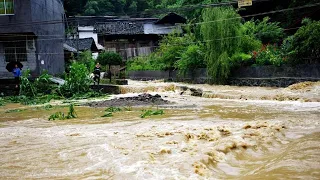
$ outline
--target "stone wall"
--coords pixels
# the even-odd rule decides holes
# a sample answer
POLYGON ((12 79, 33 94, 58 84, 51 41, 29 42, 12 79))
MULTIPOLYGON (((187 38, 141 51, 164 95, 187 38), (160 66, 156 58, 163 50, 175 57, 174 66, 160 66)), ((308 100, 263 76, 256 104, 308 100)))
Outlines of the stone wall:
POLYGON ((306 81, 320 81, 320 64, 315 64, 313 65, 308 65, 286 66, 277 67, 273 66, 267 66, 247 67, 243 67, 233 71, 230 79, 228 83, 232 85, 245 86, 257 86, 286 87, 295 83, 306 81))
POLYGON ((128 74, 129 79, 136 80, 141 80, 145 81, 150 80, 157 80, 162 79, 169 80, 170 78, 170 72, 168 71, 162 71, 158 70, 160 71, 130 71, 128 74))
MULTIPOLYGON (((228 84, 232 85, 247 86, 256 86, 279 87, 285 87, 295 83, 306 81, 320 81, 320 64, 315 64, 313 65, 284 66, 278 67, 270 66, 244 67, 234 70, 231 74, 228 84)), ((128 78, 135 80, 157 80, 162 79, 170 81, 179 81, 202 84, 208 82, 207 73, 206 69, 197 69, 194 71, 188 73, 184 76, 179 75, 179 72, 175 71, 132 71, 128 73, 128 78)))

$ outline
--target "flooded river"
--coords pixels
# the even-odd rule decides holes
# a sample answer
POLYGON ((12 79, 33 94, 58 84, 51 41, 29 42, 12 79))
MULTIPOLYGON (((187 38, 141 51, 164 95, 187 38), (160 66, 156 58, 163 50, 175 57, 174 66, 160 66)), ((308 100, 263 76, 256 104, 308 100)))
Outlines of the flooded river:
POLYGON ((159 107, 133 107, 131 111, 125 111, 114 113, 114 117, 108 118, 102 118, 105 108, 75 107, 79 117, 78 119, 59 121, 48 121, 49 115, 57 111, 66 111, 67 107, 56 107, 50 110, 44 108, 9 105, 2 107, 0 111, 0 179, 171 179, 320 179, 320 102, 285 102, 253 100, 224 100, 185 96, 180 96, 174 92, 161 95, 171 101, 176 103, 159 107), (142 109, 157 109, 162 108, 166 114, 149 117, 143 119, 139 117, 142 109), (7 112, 14 108, 24 109, 19 112, 7 112))

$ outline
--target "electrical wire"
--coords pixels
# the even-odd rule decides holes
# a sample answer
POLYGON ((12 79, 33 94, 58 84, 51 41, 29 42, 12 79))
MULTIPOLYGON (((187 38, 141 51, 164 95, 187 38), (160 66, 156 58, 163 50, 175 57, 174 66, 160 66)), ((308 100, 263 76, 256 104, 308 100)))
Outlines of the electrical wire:
MULTIPOLYGON (((66 21, 62 20, 50 20, 48 21, 40 21, 36 22, 16 23, 9 23, 4 25, 0 25, 0 29, 1 28, 5 27, 6 28, 9 26, 15 26, 13 25, 19 26, 23 25, 27 26, 38 25, 49 25, 53 24, 66 23, 66 21)), ((275 13, 289 11, 306 8, 318 6, 320 5, 320 3, 315 3, 313 4, 312 4, 290 8, 279 10, 271 11, 269 12, 259 13, 252 15, 247 15, 243 16, 243 18, 248 17, 256 16, 261 15, 273 14, 275 13)), ((80 20, 78 19, 69 19, 68 22, 72 22, 74 21, 76 22, 80 20)), ((212 6, 216 5, 220 5, 219 4, 208 4, 207 6, 212 5, 212 6)), ((220 3, 221 6, 222 3, 220 3)))
MULTIPOLYGON (((285 9, 274 11, 249 15, 244 16, 246 17, 252 17, 260 15, 264 15, 272 13, 282 12, 294 10, 303 8, 316 6, 316 5, 320 4, 320 3, 315 3, 317 4, 312 4, 312 6, 311 5, 303 6, 292 8, 285 9)), ((117 49, 117 51, 123 51, 139 49, 144 48, 156 48, 160 46, 145 46, 147 47, 131 48, 121 49, 117 49)), ((236 36, 234 37, 228 37, 220 39, 210 40, 198 42, 193 42, 196 43, 203 43, 211 41, 219 41, 232 38, 239 38, 244 36, 236 36)), ((196 25, 207 23, 213 23, 213 22, 229 20, 233 19, 244 18, 242 17, 238 17, 236 18, 232 18, 220 20, 210 21, 211 22, 193 23, 196 25)), ((64 38, 50 38, 48 39, 36 39, 39 40, 43 41, 56 40, 64 40, 64 38)), ((36 53, 39 54, 65 54, 63 53, 36 53)), ((18 41, 0 41, 1 42, 21 42, 21 40, 16 40, 18 41)), ((298 27, 296 28, 294 28, 284 29, 284 31, 296 29, 300 28, 298 27)), ((176 44, 179 45, 186 45, 184 44, 176 44)), ((21 36, 26 36, 24 35, 18 35, 21 36)), ((50 36, 55 36, 53 35, 47 35, 50 36)), ((174 45, 168 45, 171 46, 176 46, 174 45)), ((169 27, 171 28, 175 27, 174 25, 173 27, 169 27)), ((5 53, 0 53, 0 54, 4 54, 5 53)), ((192 44, 194 43, 190 43, 188 44, 192 44)), ((21 54, 25 54, 27 53, 23 53, 21 54)), ((110 48, 113 49, 115 48, 110 48)), ((1 37, 1 33, 0 35, 1 37)), ((12 35, 11 33, 10 35, 12 35)), ((32 52, 31 54, 33 54, 32 52)))
MULTIPOLYGON (((220 41, 228 39, 243 38, 241 37, 249 36, 247 35, 243 35, 239 36, 234 36, 222 38, 210 40, 198 41, 194 42, 180 43, 176 44, 172 44, 168 45, 169 44, 157 46, 149 46, 134 48, 127 48, 123 49, 109 48, 107 49, 116 49, 116 51, 124 51, 133 50, 137 50, 145 48, 157 48, 162 46, 169 47, 174 47, 184 45, 189 45, 194 44, 205 43, 215 41, 220 41)), ((36 54, 34 53, 0 53, 1 54, 7 54, 12 55, 16 54, 17 55, 22 54, 20 55, 27 54, 36 54)), ((267 33, 276 32, 274 31, 270 31, 266 32, 253 34, 254 35, 269 34, 267 33)), ((283 29, 283 31, 287 31, 297 29, 301 28, 300 27, 297 27, 293 28, 283 29)), ((36 53, 39 54, 65 54, 63 53, 36 53)))
MULTIPOLYGON (((217 22, 222 21, 226 21, 230 20, 246 18, 249 17, 253 17, 265 15, 277 13, 289 11, 292 11, 305 8, 314 7, 320 5, 320 3, 314 3, 316 4, 311 4, 303 6, 296 7, 294 8, 290 8, 278 10, 261 13, 254 14, 242 16, 237 17, 233 18, 221 19, 212 21, 204 22, 195 23, 187 24, 182 24, 178 26, 174 26, 160 27, 155 29, 155 30, 168 29, 172 29, 176 27, 182 27, 192 25, 199 25, 209 23, 217 22)), ((45 37, 46 35, 39 35, 45 37)), ((54 35, 47 35, 49 36, 56 36, 54 35)), ((22 35, 18 35, 16 36, 20 36, 22 35)), ((0 27, 1 29, 1 24, 0 27)), ((15 35, 10 35, 13 36, 15 35)), ((29 35, 32 36, 34 35, 29 35)), ((1 33, 0 35, 1 37, 1 33)))

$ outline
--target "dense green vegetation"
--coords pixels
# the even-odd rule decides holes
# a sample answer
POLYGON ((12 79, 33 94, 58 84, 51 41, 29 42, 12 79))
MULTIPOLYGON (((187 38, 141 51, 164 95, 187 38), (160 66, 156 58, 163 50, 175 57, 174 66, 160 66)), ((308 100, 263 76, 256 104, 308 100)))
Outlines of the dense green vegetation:
MULTIPOLYGON (((201 14, 203 7, 197 5, 205 4, 225 2, 230 2, 234 3, 235 8, 237 4, 230 0, 64 0, 64 4, 66 11, 67 15, 114 15, 119 16, 124 15, 128 15, 132 17, 156 17, 162 14, 170 12, 176 12, 183 15, 189 19, 196 19, 201 20, 201 14)), ((246 11, 243 11, 243 14, 253 14, 261 12, 265 12, 275 10, 295 7, 304 5, 309 4, 318 3, 318 0, 271 0, 267 1, 261 1, 262 5, 257 8, 255 7, 249 8, 251 7, 246 8, 246 11)), ((296 11, 289 11, 282 14, 274 14, 274 17, 279 21, 281 20, 283 24, 289 25, 295 22, 297 18, 305 17, 305 13, 310 13, 310 9, 301 9, 296 11)))
POLYGON ((53 77, 45 71, 36 79, 32 79, 30 74, 30 70, 25 70, 22 75, 20 85, 20 91, 18 96, 14 96, 4 97, 0 99, 0 106, 9 103, 20 103, 26 105, 31 105, 48 103, 52 100, 71 99, 84 99, 101 96, 103 94, 92 91, 90 87, 92 83, 92 79, 90 78, 90 74, 96 62, 92 58, 91 53, 84 52, 79 56, 78 61, 72 60, 66 69, 68 73, 64 73, 62 78, 66 81, 63 85, 59 85, 54 83, 50 80, 53 77))
POLYGON ((201 27, 201 33, 205 42, 206 46, 205 52, 206 56, 205 57, 207 64, 207 68, 208 74, 210 78, 213 83, 223 84, 227 79, 230 72, 230 68, 229 57, 232 57, 237 51, 240 44, 240 38, 234 38, 240 36, 240 29, 241 25, 239 15, 230 7, 226 8, 222 7, 223 8, 219 8, 207 9, 203 11, 203 19, 204 23, 201 27), (215 23, 209 23, 213 21, 215 23))
MULTIPOLYGON (((315 63, 319 62, 319 43, 316 42, 319 37, 319 21, 305 20, 304 24, 301 24, 303 17, 309 16, 317 18, 318 7, 308 8, 299 8, 271 14, 258 16, 251 16, 244 18, 241 16, 256 14, 278 10, 303 6, 310 4, 319 3, 315 0, 292 1, 288 0, 279 1, 277 0, 272 0, 265 2, 254 2, 254 6, 238 9, 237 4, 228 0, 123 0, 119 1, 113 0, 82 0, 72 10, 66 6, 67 13, 71 14, 94 15, 128 15, 132 17, 158 17, 172 11, 182 15, 188 19, 189 24, 183 27, 183 34, 178 30, 162 39, 157 50, 149 56, 135 58, 127 62, 127 70, 179 70, 181 77, 191 73, 198 68, 207 68, 208 76, 212 83, 222 84, 226 82, 232 69, 243 66, 250 66, 269 65, 280 66, 283 64, 292 64, 315 63), (232 3, 213 7, 201 6, 204 4, 217 3, 230 2, 232 3), (76 9, 80 3, 83 8, 76 9), (299 29, 299 25, 303 26, 299 29)), ((64 3, 70 5, 72 0, 68 0, 64 3)))
POLYGON ((73 119, 78 117, 74 108, 74 105, 72 104, 69 105, 69 110, 66 116, 63 112, 57 112, 51 115, 48 119, 49 121, 60 120, 73 119))
POLYGON ((140 116, 141 118, 145 118, 151 116, 159 115, 163 115, 164 113, 164 111, 162 110, 156 109, 158 110, 143 110, 141 115, 140 116))
POLYGON ((280 22, 272 22, 269 17, 255 20, 243 21, 237 10, 230 6, 210 8, 202 10, 202 22, 197 24, 190 24, 185 27, 183 35, 175 32, 165 37, 161 40, 159 48, 151 55, 146 57, 138 57, 128 62, 128 70, 179 70, 181 76, 191 72, 198 68, 207 67, 208 76, 211 83, 220 84, 225 84, 232 69, 242 66, 250 66, 269 65, 280 66, 283 64, 289 64, 294 65, 308 63, 315 63, 319 62, 319 44, 316 40, 320 38, 319 29, 319 21, 304 20, 304 24, 294 35, 290 36, 286 34, 285 29, 281 27, 280 22))
POLYGON ((195 34, 190 31, 185 34, 175 32, 163 38, 160 43, 159 47, 156 52, 148 56, 144 57, 137 57, 127 62, 127 69, 132 71, 141 70, 170 70, 179 69, 181 74, 179 75, 184 75, 188 72, 198 68, 206 67, 204 60, 204 47, 202 43, 196 39, 195 34))
POLYGON ((100 53, 97 59, 97 62, 101 64, 103 66, 108 66, 109 83, 110 82, 111 84, 112 79, 111 70, 111 66, 114 65, 121 65, 122 61, 122 57, 117 53, 113 52, 106 52, 108 51, 100 53))
POLYGON ((292 63, 296 64, 297 63, 319 63, 320 61, 320 45, 319 41, 320 35, 320 21, 313 21, 309 19, 304 19, 303 24, 304 24, 293 36, 289 36, 284 42, 282 46, 283 51, 287 53, 286 54, 291 62, 292 63))

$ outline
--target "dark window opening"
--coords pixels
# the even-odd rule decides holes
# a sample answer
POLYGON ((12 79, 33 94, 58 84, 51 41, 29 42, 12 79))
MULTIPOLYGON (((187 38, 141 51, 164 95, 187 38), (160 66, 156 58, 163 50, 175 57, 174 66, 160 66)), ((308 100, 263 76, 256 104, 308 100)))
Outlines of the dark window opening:
POLYGON ((7 15, 14 14, 14 0, 0 0, 0 15, 7 15))
POLYGON ((5 53, 5 58, 6 62, 19 61, 17 62, 27 61, 27 54, 26 45, 26 41, 16 41, 18 42, 13 42, 5 44, 5 49, 4 47, 5 53))

